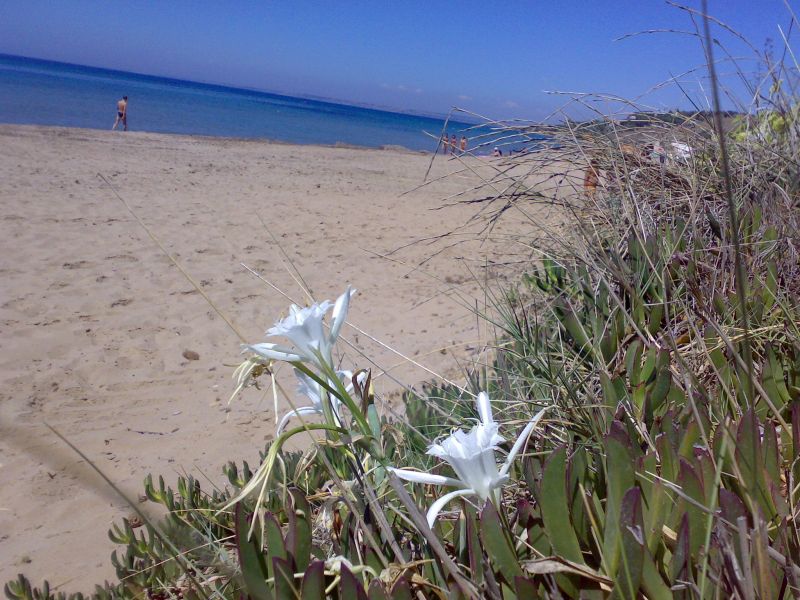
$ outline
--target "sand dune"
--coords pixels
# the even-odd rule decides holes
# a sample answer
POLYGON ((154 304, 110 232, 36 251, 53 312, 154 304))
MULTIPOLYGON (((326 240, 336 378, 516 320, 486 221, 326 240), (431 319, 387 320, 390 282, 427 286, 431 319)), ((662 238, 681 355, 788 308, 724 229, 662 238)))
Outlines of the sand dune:
MULTIPOLYGON (((260 216, 320 300, 337 296, 349 282, 360 291, 352 303, 350 322, 433 371, 458 377, 458 364, 492 337, 467 307, 485 302, 475 278, 488 281, 520 268, 491 266, 501 255, 504 263, 525 257, 527 250, 506 237, 527 227, 511 217, 484 244, 468 233, 432 243, 409 243, 442 234, 465 222, 476 209, 467 205, 440 210, 442 199, 476 184, 476 176, 461 174, 403 196, 421 182, 431 157, 409 152, 284 145, 263 142, 0 125, 0 275, 0 378, 0 578, 4 581, 22 572, 75 591, 114 575, 107 556, 114 547, 105 535, 110 524, 131 510, 43 425, 45 421, 60 430, 135 498, 147 473, 163 474, 169 481, 185 471, 221 483, 221 466, 229 459, 256 461, 258 451, 275 430, 271 401, 253 389, 226 409, 232 368, 240 359, 238 337, 164 255, 98 174, 111 184, 248 340, 261 341, 265 330, 286 311, 289 301, 242 268, 243 262, 300 302, 304 296, 283 265, 282 254, 260 221, 260 216), (186 350, 199 354, 199 360, 187 360, 186 350)), ((351 349, 345 353, 343 365, 373 368, 378 391, 386 398, 401 389, 397 381, 416 385, 431 375, 350 328, 342 334, 375 363, 351 349)), ((436 160, 432 178, 460 169, 458 161, 436 160)), ((282 369, 288 389, 293 389, 290 370, 282 369)))

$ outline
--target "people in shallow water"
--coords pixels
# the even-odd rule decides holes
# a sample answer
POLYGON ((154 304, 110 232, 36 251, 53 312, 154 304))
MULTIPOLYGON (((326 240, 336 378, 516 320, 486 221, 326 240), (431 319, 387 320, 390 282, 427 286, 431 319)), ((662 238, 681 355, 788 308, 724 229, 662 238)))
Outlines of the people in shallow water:
POLYGON ((498 148, 500 147, 494 147, 492 154, 493 157, 501 157, 503 156, 502 151, 498 148))
POLYGON ((128 97, 124 95, 117 103, 117 116, 113 125, 112 130, 116 129, 120 122, 123 124, 124 131, 128 131, 127 120, 127 115, 128 97))

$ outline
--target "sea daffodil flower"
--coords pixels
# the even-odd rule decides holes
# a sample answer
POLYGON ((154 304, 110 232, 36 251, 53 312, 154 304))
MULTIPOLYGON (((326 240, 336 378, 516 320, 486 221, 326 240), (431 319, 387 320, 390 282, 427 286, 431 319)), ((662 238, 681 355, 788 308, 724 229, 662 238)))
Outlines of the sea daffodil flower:
POLYGON ((276 322, 274 326, 266 332, 268 336, 280 336, 288 339, 294 346, 288 346, 272 343, 264 343, 249 345, 245 348, 266 359, 293 362, 307 362, 321 368, 321 362, 325 362, 328 366, 332 366, 332 350, 347 316, 350 298, 355 292, 349 285, 347 289, 333 305, 328 301, 313 304, 307 308, 291 304, 289 316, 276 322), (332 306, 333 306, 329 333, 324 332, 323 319, 332 306))
POLYGON ((498 423, 493 420, 490 400, 486 392, 480 392, 476 400, 480 421, 468 432, 458 430, 440 442, 431 445, 426 453, 441 458, 451 465, 458 478, 448 477, 404 469, 389 468, 399 477, 412 482, 455 487, 459 489, 446 494, 434 502, 427 514, 427 521, 431 527, 446 504, 456 497, 474 495, 484 502, 508 481, 508 472, 514 460, 526 442, 531 433, 549 407, 543 409, 537 413, 521 432, 503 464, 498 468, 495 451, 504 440, 498 433, 498 423))
MULTIPOLYGON (((298 416, 324 414, 323 407, 324 398, 327 393, 330 398, 332 411, 338 420, 339 414, 339 408, 342 402, 332 394, 328 394, 327 390, 319 383, 300 371, 294 370, 298 380, 297 391, 310 399, 312 404, 308 406, 302 406, 285 414, 278 425, 276 435, 280 435, 291 417, 298 416)), ((353 391, 352 375, 351 371, 336 371, 348 394, 353 391)))

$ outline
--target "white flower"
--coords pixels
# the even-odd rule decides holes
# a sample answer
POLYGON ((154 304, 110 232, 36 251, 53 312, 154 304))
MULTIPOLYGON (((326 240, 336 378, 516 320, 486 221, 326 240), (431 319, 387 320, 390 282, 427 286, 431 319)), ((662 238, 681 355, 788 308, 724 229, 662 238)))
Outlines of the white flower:
MULTIPOLYGON (((339 409, 341 402, 335 395, 329 394, 323 386, 299 370, 294 370, 298 381, 297 391, 310 399, 312 404, 309 406, 300 407, 285 414, 278 425, 276 435, 280 435, 291 417, 295 416, 324 414, 323 407, 323 403, 326 393, 330 399, 332 412, 337 420, 339 417, 339 409)), ((352 373, 349 371, 336 371, 345 388, 349 394, 353 390, 352 377, 352 373)))
POLYGON ((303 308, 291 304, 289 316, 277 322, 267 332, 267 336, 281 336, 286 338, 294 345, 290 347, 272 343, 261 343, 244 347, 267 359, 293 362, 304 361, 321 367, 321 361, 332 366, 332 350, 347 316, 350 298, 356 292, 349 287, 332 306, 329 300, 303 308), (330 332, 326 334, 322 320, 333 305, 330 332))
POLYGON ((442 458, 451 465, 457 476, 453 478, 403 469, 390 468, 398 477, 412 482, 450 486, 460 488, 439 498, 430 508, 427 514, 428 523, 431 528, 441 509, 451 500, 459 496, 476 495, 484 502, 491 497, 492 493, 508 481, 508 472, 513 461, 548 408, 543 409, 537 413, 520 434, 502 466, 498 469, 495 455, 495 451, 504 440, 498 433, 498 425, 493 419, 489 397, 485 392, 480 392, 476 400, 480 422, 468 432, 459 430, 447 437, 440 443, 431 445, 428 454, 442 458))
POLYGON ((492 423, 487 426, 482 423, 477 425, 467 433, 462 430, 458 430, 438 444, 431 445, 428 454, 441 458, 450 464, 460 480, 477 495, 483 500, 488 499, 491 491, 504 483, 508 476, 499 475, 495 454, 498 445, 505 441, 498 433, 498 423, 492 423))

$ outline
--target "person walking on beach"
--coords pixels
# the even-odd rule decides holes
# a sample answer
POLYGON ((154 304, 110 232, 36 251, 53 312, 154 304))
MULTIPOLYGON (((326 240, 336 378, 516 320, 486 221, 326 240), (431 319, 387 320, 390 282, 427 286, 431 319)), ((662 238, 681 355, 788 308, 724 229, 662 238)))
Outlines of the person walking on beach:
POLYGON ((467 149, 467 139, 466 137, 462 135, 460 142, 460 149, 462 153, 465 153, 467 149))
POLYGON ((122 122, 124 131, 128 131, 127 120, 127 113, 128 97, 124 95, 117 103, 117 116, 111 130, 116 130, 119 123, 122 122))
POLYGON ((451 137, 450 142, 450 151, 452 155, 455 155, 457 151, 458 147, 458 143, 455 135, 454 133, 451 137))
POLYGON ((446 132, 444 132, 441 139, 442 152, 446 155, 448 152, 449 140, 448 136, 446 132))

